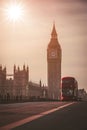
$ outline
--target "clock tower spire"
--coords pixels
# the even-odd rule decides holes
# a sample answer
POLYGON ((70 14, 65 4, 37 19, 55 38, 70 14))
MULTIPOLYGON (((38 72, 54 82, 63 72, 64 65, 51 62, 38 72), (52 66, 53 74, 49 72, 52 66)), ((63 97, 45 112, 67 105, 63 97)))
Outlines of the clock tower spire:
POLYGON ((57 34, 55 26, 55 22, 53 25, 52 33, 51 34, 51 38, 55 39, 56 37, 57 39, 57 34))
POLYGON ((52 29, 50 42, 49 42, 47 50, 47 61, 48 77, 48 83, 49 97, 50 99, 59 100, 60 100, 61 92, 61 86, 60 88, 61 82, 61 49, 60 45, 58 41, 57 34, 55 26, 55 22, 53 25, 53 29, 52 29))

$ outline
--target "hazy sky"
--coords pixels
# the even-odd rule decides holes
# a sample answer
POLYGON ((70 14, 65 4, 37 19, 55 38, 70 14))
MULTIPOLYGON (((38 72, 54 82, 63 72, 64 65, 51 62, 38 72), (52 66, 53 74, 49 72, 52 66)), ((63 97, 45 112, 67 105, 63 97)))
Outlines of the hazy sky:
POLYGON ((22 69, 22 66, 25 62, 25 65, 29 64, 29 69, 30 71, 29 76, 29 80, 32 80, 33 82, 37 82, 41 79, 44 84, 47 84, 47 46, 50 40, 53 23, 54 20, 55 22, 56 28, 58 35, 58 39, 62 49, 62 77, 65 76, 73 76, 77 79, 79 84, 79 88, 85 88, 87 91, 87 62, 86 58, 87 54, 87 0, 15 0, 23 6, 24 12, 23 18, 22 20, 15 23, 15 24, 7 18, 7 17, 4 10, 11 0, 0 0, 0 64, 5 65, 6 65, 7 69, 7 73, 13 73, 13 66, 15 63, 18 67, 18 64, 22 69))

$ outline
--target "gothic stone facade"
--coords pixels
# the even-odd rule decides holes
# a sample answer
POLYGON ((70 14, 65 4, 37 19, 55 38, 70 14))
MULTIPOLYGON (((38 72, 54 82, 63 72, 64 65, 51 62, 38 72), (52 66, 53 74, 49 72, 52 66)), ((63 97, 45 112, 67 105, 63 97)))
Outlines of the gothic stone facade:
POLYGON ((56 100, 60 100, 61 94, 61 49, 60 45, 58 41, 57 34, 55 27, 55 25, 54 23, 51 35, 51 37, 50 41, 48 45, 47 52, 47 61, 48 65, 47 63, 48 67, 47 65, 48 71, 48 84, 49 98, 52 99, 56 100))
POLYGON ((14 65, 14 67, 13 74, 10 75, 13 75, 13 79, 9 78, 11 79, 7 79, 7 75, 8 75, 6 71, 6 67, 2 68, 2 66, 0 66, 0 102, 5 101, 11 101, 9 100, 14 101, 14 100, 18 101, 22 100, 25 101, 23 100, 38 99, 43 99, 47 98, 48 90, 47 92, 47 87, 43 85, 43 87, 41 82, 41 80, 39 84, 31 82, 29 82, 29 70, 28 65, 26 68, 24 64, 23 66, 23 69, 20 69, 20 67, 16 67, 16 65, 14 65))

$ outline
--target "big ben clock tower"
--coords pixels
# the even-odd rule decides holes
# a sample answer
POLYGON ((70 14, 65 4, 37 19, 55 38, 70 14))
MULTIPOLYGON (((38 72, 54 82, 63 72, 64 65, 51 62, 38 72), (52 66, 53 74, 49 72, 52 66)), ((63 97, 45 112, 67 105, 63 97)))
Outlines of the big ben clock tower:
POLYGON ((58 41, 57 34, 55 27, 55 25, 54 23, 51 35, 51 37, 50 41, 48 45, 47 52, 47 63, 48 67, 47 65, 48 73, 48 91, 49 99, 60 100, 61 92, 61 49, 60 45, 58 41))

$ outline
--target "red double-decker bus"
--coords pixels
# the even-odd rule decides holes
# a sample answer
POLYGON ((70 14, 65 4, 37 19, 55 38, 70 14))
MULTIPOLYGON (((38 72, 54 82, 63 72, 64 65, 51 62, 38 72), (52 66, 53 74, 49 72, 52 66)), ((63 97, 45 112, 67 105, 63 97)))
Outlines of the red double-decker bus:
POLYGON ((78 85, 77 80, 73 77, 63 77, 62 80, 62 89, 61 100, 64 101, 72 101, 75 100, 73 101, 78 100, 78 85))

